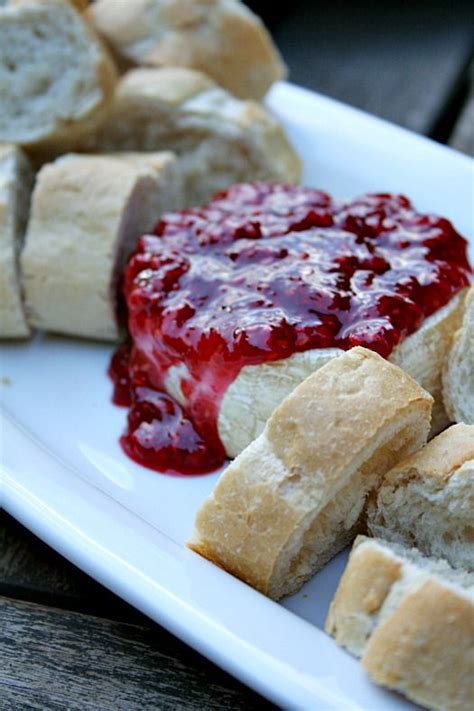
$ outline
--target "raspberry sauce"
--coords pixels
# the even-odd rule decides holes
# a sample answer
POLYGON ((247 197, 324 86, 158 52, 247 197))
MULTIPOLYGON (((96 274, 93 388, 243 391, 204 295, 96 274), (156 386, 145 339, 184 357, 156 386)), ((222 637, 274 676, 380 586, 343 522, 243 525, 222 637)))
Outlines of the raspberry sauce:
POLYGON ((299 351, 332 347, 347 349, 360 344, 386 357, 405 338, 470 282, 466 242, 446 219, 417 213, 405 196, 383 194, 366 195, 351 201, 337 201, 321 191, 286 184, 239 184, 218 195, 205 206, 165 215, 153 234, 141 237, 129 262, 124 281, 131 346, 121 348, 113 358, 110 371, 115 383, 115 402, 129 405, 128 428, 121 441, 125 452, 140 464, 157 470, 193 474, 214 470, 224 462, 225 454, 218 432, 217 423, 221 399, 243 367, 284 359, 299 351), (180 404, 168 394, 171 379, 180 404))

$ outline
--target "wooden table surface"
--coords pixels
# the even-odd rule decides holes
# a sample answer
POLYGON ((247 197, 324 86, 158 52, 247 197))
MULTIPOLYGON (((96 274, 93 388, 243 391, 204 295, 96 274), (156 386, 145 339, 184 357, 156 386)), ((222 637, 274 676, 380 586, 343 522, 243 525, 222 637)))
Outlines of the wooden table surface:
MULTIPOLYGON (((89 578, 41 542, 4 512, 0 511, 0 709, 158 709, 193 708, 268 709, 271 705, 89 578)), ((291 70, 292 80, 363 109, 471 154, 474 150, 474 98, 469 64, 472 54, 472 22, 470 3, 378 3, 332 1, 331 7, 312 1, 288 3, 285 11, 275 9, 275 3, 255 0, 253 4, 263 12, 291 70)))

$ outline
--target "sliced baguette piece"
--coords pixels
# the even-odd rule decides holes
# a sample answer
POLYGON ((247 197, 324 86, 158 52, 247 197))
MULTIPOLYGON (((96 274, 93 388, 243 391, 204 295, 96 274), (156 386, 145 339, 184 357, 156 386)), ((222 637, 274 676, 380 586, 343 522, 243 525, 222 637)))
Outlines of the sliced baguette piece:
POLYGON ((106 39, 119 59, 126 64, 161 66, 182 66, 198 69, 208 74, 219 84, 238 97, 260 100, 274 82, 285 77, 286 69, 279 54, 261 20, 238 0, 97 0, 89 9, 88 16, 96 31, 106 39))
POLYGON ((90 152, 170 150, 179 154, 188 205, 204 203, 216 192, 236 182, 259 179, 298 182, 301 172, 301 165, 282 128, 262 107, 252 102, 235 99, 202 73, 184 68, 175 67, 159 69, 136 69, 125 74, 120 81, 107 117, 99 130, 80 143, 79 147, 90 152))
POLYGON ((23 306, 18 261, 27 221, 31 189, 33 182, 33 173, 26 157, 20 149, 14 145, 0 144, 0 338, 17 338, 26 337, 31 333, 25 317, 23 306))
POLYGON ((421 705, 440 711, 471 711, 474 706, 474 684, 473 680, 474 658, 474 594, 464 594, 462 589, 444 584, 441 580, 429 580, 418 590, 407 596, 389 619, 375 631, 362 658, 362 666, 376 683, 400 692, 421 705))
POLYGON ((456 422, 463 422, 474 425, 474 285, 470 287, 465 306, 464 318, 461 327, 454 337, 452 347, 446 359, 443 375, 443 392, 446 409, 451 419, 456 422))
POLYGON ((407 452, 414 451, 425 442, 429 431, 432 398, 406 374, 373 352, 357 347, 332 360, 307 379, 282 402, 270 418, 262 434, 231 463, 197 514, 194 535, 188 546, 272 598, 277 599, 294 592, 332 557, 349 543, 361 529, 367 495, 377 486, 383 475, 407 452))
POLYGON ((32 200, 32 208, 25 246, 21 260, 27 312, 30 323, 39 328, 59 333, 98 339, 115 340, 119 334, 116 297, 117 283, 126 259, 140 235, 152 228, 163 211, 181 206, 182 196, 180 178, 176 159, 170 152, 156 155, 102 156, 69 155, 43 167, 39 173, 32 200))
POLYGON ((474 591, 474 574, 465 571, 453 569, 445 560, 426 556, 415 548, 407 547, 402 544, 360 535, 356 538, 345 569, 329 609, 324 630, 335 638, 336 642, 357 657, 362 657, 372 636, 379 626, 387 621, 400 604, 404 597, 422 586, 428 580, 433 579, 448 584, 459 585, 463 590, 474 591))
POLYGON ((38 158, 63 151, 99 121, 112 94, 116 79, 116 70, 107 52, 74 7, 65 0, 14 0, 9 4, 0 8, 0 94, 2 98, 0 109, 0 141, 21 144, 38 158))
POLYGON ((368 529, 372 535, 416 547, 426 555, 445 558, 452 566, 474 571, 474 426, 459 424, 452 426, 430 441, 425 447, 404 459, 385 475, 380 489, 368 507, 368 529))
POLYGON ((335 637, 337 643, 356 656, 362 657, 362 664, 374 681, 403 693, 412 700, 429 708, 452 711, 467 711, 474 707, 474 686, 472 682, 472 671, 474 667, 474 574, 453 570, 446 561, 425 557, 415 549, 360 535, 355 542, 349 560, 330 608, 326 622, 326 631, 335 637))

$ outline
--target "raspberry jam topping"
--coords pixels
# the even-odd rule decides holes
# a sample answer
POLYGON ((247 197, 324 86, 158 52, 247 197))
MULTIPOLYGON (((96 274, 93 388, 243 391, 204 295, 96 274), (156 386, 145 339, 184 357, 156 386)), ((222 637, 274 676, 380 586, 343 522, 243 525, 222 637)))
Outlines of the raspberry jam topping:
POLYGON ((466 242, 446 219, 417 213, 405 197, 386 194, 365 195, 353 201, 336 201, 321 191, 296 186, 257 183, 236 185, 205 206, 165 215, 153 234, 142 236, 125 272, 124 289, 132 344, 115 354, 110 370, 116 385, 115 401, 130 406, 127 431, 121 441, 127 454, 143 465, 163 472, 202 473, 221 466, 226 455, 218 433, 217 421, 222 398, 243 367, 279 360, 301 351, 332 347, 347 349, 360 344, 388 357, 396 345, 420 327, 424 319, 449 302, 453 295, 469 283, 470 268, 466 256, 466 242))

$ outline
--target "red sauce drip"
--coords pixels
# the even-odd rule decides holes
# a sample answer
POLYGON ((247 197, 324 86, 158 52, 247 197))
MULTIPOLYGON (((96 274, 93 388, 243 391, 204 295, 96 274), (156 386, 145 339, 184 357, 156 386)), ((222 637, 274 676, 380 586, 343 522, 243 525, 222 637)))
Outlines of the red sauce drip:
POLYGON ((136 387, 134 391, 133 405, 128 414, 128 432, 121 439, 122 448, 134 460, 158 471, 179 474, 195 474, 213 470, 221 466, 225 458, 225 452, 221 443, 207 442, 198 432, 189 418, 175 400, 164 393, 147 387, 136 387))
POLYGON ((109 376, 112 378, 114 385, 113 402, 120 406, 130 406, 132 403, 132 391, 129 370, 131 350, 131 344, 127 342, 120 346, 115 352, 111 360, 108 371, 109 376))
POLYGON ((123 447, 136 461, 154 469, 196 473, 213 470, 223 463, 225 454, 218 435, 217 420, 222 397, 243 366, 278 360, 308 349, 335 347, 345 349, 361 344, 387 357, 398 343, 419 328, 425 318, 449 302, 453 295, 469 283, 470 268, 466 256, 466 242, 446 219, 417 213, 405 197, 385 194, 367 195, 352 201, 334 201, 324 192, 295 186, 259 183, 236 185, 205 206, 165 215, 152 235, 142 236, 126 270, 124 283, 129 329, 133 344, 129 352, 118 350, 110 369, 116 384, 115 402, 131 405, 123 447), (180 385, 184 409, 164 393, 170 378, 180 385))

